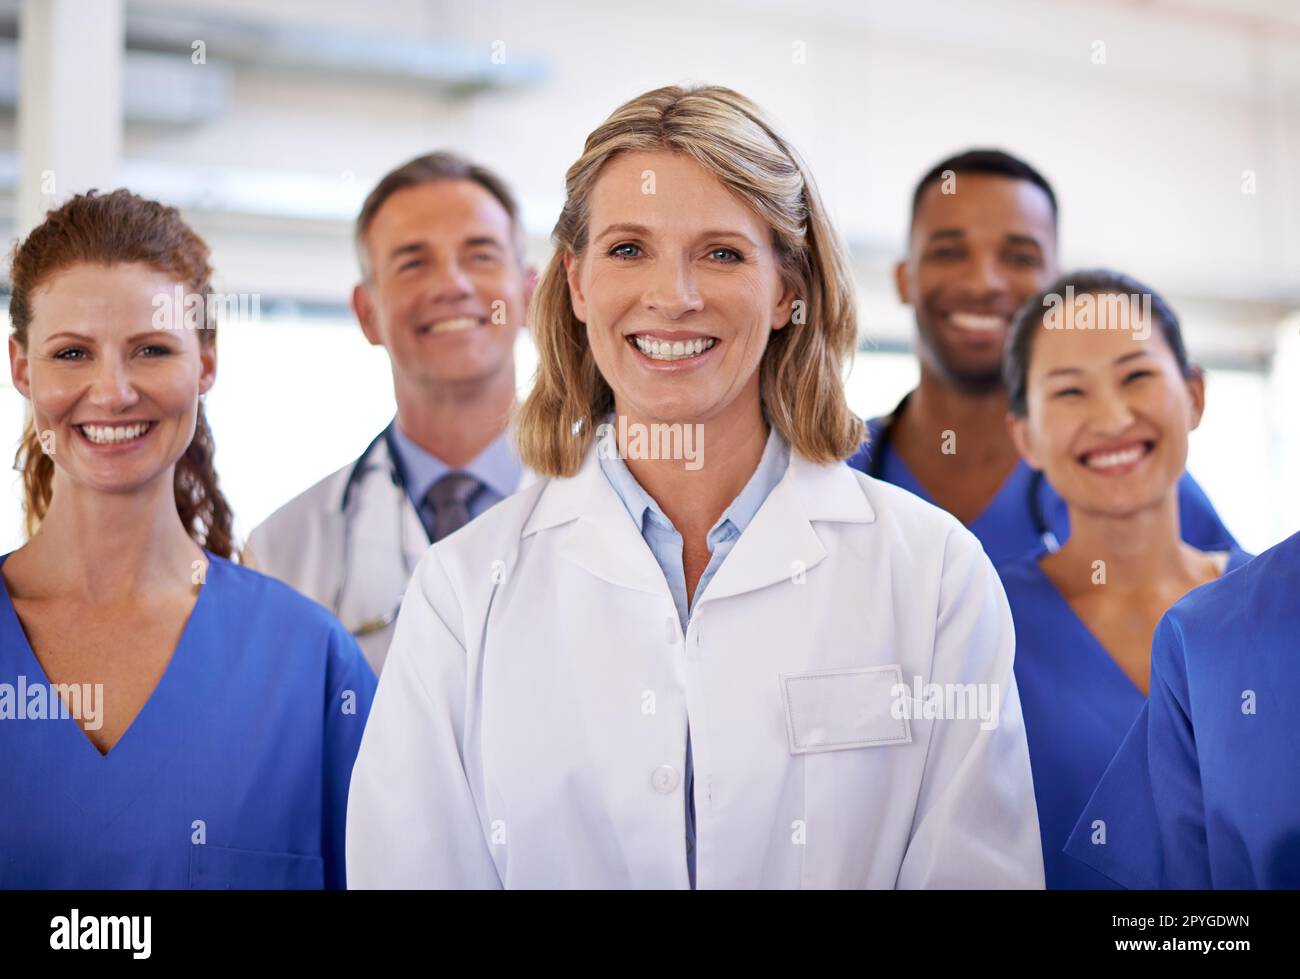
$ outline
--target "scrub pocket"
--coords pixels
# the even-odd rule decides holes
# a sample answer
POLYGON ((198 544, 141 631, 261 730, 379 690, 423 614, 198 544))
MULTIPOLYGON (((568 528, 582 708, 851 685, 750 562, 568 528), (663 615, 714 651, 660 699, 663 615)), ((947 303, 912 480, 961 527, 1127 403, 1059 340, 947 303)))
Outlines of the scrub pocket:
POLYGON ((911 743, 910 723, 902 710, 895 710, 895 688, 903 686, 901 664, 787 675, 780 676, 790 753, 802 754, 911 743))
POLYGON ((204 844, 190 846, 190 889, 322 889, 324 885, 324 867, 322 858, 285 853, 237 849, 204 844))

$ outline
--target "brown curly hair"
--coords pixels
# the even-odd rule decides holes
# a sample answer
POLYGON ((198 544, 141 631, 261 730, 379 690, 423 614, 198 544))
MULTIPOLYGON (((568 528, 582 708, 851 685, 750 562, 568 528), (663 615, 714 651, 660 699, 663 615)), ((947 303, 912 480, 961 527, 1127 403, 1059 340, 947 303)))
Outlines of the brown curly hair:
MULTIPOLYGON (((9 309, 13 339, 26 350, 33 293, 57 273, 79 264, 142 263, 182 284, 187 292, 208 296, 212 275, 207 244, 184 221, 177 210, 121 189, 103 195, 93 191, 75 196, 56 209, 13 250, 11 262, 11 293, 9 309)), ((214 462, 214 440, 200 401, 194 437, 174 469, 174 492, 178 513, 188 533, 196 542, 218 556, 232 558, 234 551, 232 511, 219 488, 214 462)), ((29 537, 34 534, 47 513, 53 492, 54 462, 43 450, 30 411, 14 463, 23 474, 25 528, 29 537)), ((198 333, 203 347, 216 345, 216 322, 207 322, 207 305, 204 301, 198 333)))

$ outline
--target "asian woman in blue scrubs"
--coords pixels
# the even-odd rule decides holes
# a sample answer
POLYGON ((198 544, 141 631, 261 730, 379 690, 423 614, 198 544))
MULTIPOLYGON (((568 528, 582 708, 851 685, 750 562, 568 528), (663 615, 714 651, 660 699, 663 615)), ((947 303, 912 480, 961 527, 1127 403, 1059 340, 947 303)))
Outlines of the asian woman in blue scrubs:
POLYGON ((1240 550, 1204 552, 1182 541, 1178 487, 1185 467, 1190 432, 1198 425, 1204 405, 1204 379, 1188 359, 1176 315, 1158 295, 1129 277, 1103 270, 1069 274, 1026 303, 1014 320, 1005 359, 1011 437, 1027 463, 1042 472, 1068 505, 1071 536, 1059 550, 1039 552, 998 566, 1014 617, 1017 639, 1015 674, 1023 702, 1048 888, 1113 887, 1106 878, 1062 852, 1068 833, 1144 702, 1148 687, 1151 637, 1162 614, 1183 595, 1248 559, 1240 550))
POLYGON ((15 251, 12 274, 10 359, 14 385, 30 402, 31 412, 18 457, 22 471, 29 541, 0 562, 0 886, 27 888, 340 888, 345 886, 344 825, 349 778, 377 681, 351 638, 327 612, 280 583, 232 563, 231 513, 217 485, 212 442, 200 399, 216 378, 215 324, 206 319, 211 272, 207 247, 173 209, 118 191, 77 196, 53 212, 15 251))
POLYGON ((1129 888, 1300 889, 1300 658, 1296 634, 1300 633, 1300 535, 1295 535, 1259 555, 1244 567, 1187 595, 1160 621, 1153 646, 1150 696, 1081 816, 1066 846, 1067 853, 1129 888))
MULTIPOLYGON (((995 565, 1020 558, 1049 542, 1065 542, 1070 532, 1066 501, 1018 456, 1002 425, 1008 400, 1001 373, 1010 323, 1017 308, 1058 277, 1057 194, 1048 179, 1028 162, 999 150, 972 149, 937 162, 915 186, 906 254, 894 269, 898 296, 914 313, 920 381, 887 416, 868 419, 868 438, 847 464, 897 485, 953 512, 976 536, 995 565)), ((1179 482, 1180 524, 1184 541, 1204 550, 1230 549, 1236 544, 1196 480, 1185 472, 1179 482)))

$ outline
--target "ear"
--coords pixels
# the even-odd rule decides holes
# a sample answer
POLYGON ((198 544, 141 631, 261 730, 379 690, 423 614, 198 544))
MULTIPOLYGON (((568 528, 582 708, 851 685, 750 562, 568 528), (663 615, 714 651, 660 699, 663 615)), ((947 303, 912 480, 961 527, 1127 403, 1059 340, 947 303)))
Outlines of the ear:
POLYGON ((796 290, 794 286, 787 284, 773 309, 771 329, 776 330, 782 329, 791 323, 794 313, 794 305, 796 301, 796 290))
POLYGON ((526 267, 524 275, 524 300, 526 308, 530 306, 539 281, 539 275, 536 266, 530 265, 526 267))
POLYGON ((383 342, 376 324, 375 310, 366 284, 362 282, 355 285, 352 293, 351 302, 353 311, 360 325, 364 335, 371 345, 382 346, 383 342))
POLYGON ((1191 416, 1189 420, 1189 430, 1195 430, 1199 425, 1202 419, 1205 403, 1205 383, 1204 374, 1200 367, 1193 366, 1192 371, 1192 376, 1186 379, 1188 389, 1191 401, 1191 416))
POLYGON ((201 369, 199 381, 199 394, 206 394, 215 382, 217 366, 217 349, 215 343, 200 343, 200 361, 201 369))
POLYGON ((911 300, 908 279, 908 264, 906 260, 899 260, 894 267, 894 277, 896 292, 901 303, 905 305, 911 305, 911 300))
POLYGON ((587 303, 580 284, 579 263, 573 252, 566 250, 563 256, 572 307, 576 319, 581 322, 586 323, 587 319, 587 303))
POLYGON ((1008 411, 1005 420, 1007 430, 1018 453, 1031 468, 1041 471, 1042 467, 1036 460, 1032 447, 1027 419, 1019 417, 1008 411))
POLYGON ((18 343, 14 337, 10 335, 9 342, 9 354, 11 366, 11 377, 14 387, 26 398, 30 401, 29 362, 26 350, 18 343))

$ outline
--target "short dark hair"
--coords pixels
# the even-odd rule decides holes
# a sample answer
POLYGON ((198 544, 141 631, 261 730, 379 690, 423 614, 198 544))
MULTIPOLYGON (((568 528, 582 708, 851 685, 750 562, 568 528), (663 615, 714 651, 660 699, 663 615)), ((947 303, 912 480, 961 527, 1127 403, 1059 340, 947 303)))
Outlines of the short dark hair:
POLYGON ((980 174, 1000 176, 1028 181, 1043 190, 1050 203, 1054 221, 1059 217, 1058 203, 1051 185, 1039 171, 1026 162, 1001 150, 993 149, 969 149, 939 162, 926 173, 917 184, 913 195, 911 219, 914 224, 923 193, 929 186, 942 180, 947 172, 955 174, 980 174))
POLYGON ((1151 299, 1151 312, 1184 377, 1189 379, 1200 371, 1191 361, 1187 353, 1179 321, 1173 310, 1159 294, 1141 282, 1125 274, 1102 268, 1075 271, 1064 275, 1023 304, 1013 318, 1004 352, 1003 377, 1008 394, 1010 411, 1017 417, 1024 418, 1027 413, 1027 381, 1034 339, 1044 320, 1052 298, 1064 296, 1069 289, 1076 295, 1149 295, 1151 299))
POLYGON ((443 180, 466 180, 479 184, 501 203, 511 221, 517 258, 522 262, 524 257, 523 238, 516 199, 505 182, 493 171, 451 152, 439 151, 420 156, 408 161, 385 175, 368 195, 355 222, 354 241, 363 274, 368 278, 370 270, 366 250, 365 236, 382 205, 394 194, 401 190, 443 180))

